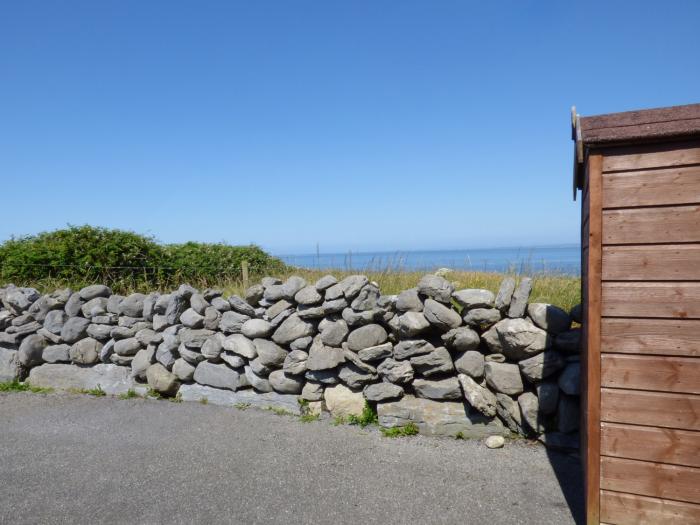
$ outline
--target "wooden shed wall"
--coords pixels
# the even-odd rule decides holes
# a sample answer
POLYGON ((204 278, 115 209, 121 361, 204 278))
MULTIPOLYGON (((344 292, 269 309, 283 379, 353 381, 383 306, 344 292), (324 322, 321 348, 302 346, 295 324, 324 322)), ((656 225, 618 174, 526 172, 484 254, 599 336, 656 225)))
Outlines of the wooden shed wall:
POLYGON ((582 221, 585 340, 587 361, 584 366, 588 397, 583 400, 588 455, 586 464, 588 495, 589 522, 617 523, 700 523, 700 141, 671 144, 613 148, 589 155, 584 193, 582 221))

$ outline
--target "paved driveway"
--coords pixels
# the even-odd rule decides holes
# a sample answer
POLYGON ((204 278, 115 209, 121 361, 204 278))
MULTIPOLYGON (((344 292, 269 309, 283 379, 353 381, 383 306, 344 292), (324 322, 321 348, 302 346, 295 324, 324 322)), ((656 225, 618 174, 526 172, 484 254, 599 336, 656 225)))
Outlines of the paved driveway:
POLYGON ((396 439, 384 438, 376 431, 344 426, 336 428, 327 422, 301 423, 298 419, 261 411, 152 400, 104 398, 63 394, 0 394, 0 523, 234 523, 337 524, 352 523, 567 524, 579 516, 582 509, 579 460, 557 454, 548 455, 541 446, 509 442, 503 450, 487 450, 481 442, 418 437, 396 439))

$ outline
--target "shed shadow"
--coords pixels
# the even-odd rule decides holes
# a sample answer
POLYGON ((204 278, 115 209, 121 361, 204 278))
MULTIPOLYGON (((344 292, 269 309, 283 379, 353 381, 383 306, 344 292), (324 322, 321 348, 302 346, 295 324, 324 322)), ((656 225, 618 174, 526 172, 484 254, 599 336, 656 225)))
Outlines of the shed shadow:
POLYGON ((581 525, 585 524, 585 513, 584 490, 583 472, 579 457, 568 453, 562 452, 548 448, 547 453, 548 458, 554 472, 572 516, 577 525, 581 525))

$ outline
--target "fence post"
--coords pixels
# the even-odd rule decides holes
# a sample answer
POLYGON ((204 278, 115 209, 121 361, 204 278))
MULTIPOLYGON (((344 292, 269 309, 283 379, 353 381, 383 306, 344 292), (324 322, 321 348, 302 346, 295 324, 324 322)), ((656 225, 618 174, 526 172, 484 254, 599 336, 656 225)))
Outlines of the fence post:
POLYGON ((249 286, 249 268, 248 261, 244 259, 241 263, 242 278, 243 284, 244 289, 247 289, 249 286))

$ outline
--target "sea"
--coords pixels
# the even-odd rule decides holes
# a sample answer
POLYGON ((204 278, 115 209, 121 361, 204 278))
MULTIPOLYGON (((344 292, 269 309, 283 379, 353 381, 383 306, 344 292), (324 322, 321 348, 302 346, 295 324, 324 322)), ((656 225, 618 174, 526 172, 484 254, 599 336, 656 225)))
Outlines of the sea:
POLYGON ((278 255, 284 262, 290 265, 308 269, 362 271, 434 271, 441 268, 456 270, 513 273, 523 275, 545 274, 580 275, 581 265, 581 245, 570 244, 564 245, 440 250, 391 251, 299 254, 289 255, 278 255))

